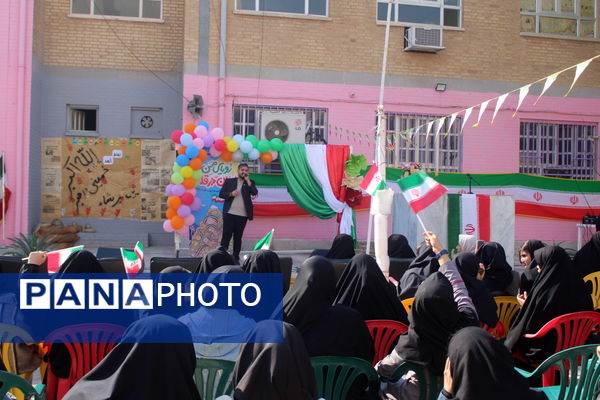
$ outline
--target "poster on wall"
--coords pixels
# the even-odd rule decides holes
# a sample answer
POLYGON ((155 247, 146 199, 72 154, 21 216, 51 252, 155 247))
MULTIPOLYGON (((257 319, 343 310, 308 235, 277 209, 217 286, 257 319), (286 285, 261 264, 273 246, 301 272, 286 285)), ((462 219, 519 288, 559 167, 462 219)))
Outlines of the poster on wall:
POLYGON ((190 228, 190 238, 189 251, 191 256, 198 257, 202 257, 219 246, 223 225, 223 217, 222 213, 224 200, 218 197, 220 190, 227 178, 236 177, 237 163, 227 162, 217 159, 213 157, 209 157, 205 162, 202 168, 203 176, 200 185, 197 189, 196 197, 200 198, 202 206, 198 211, 194 212, 196 217, 196 222, 190 228))

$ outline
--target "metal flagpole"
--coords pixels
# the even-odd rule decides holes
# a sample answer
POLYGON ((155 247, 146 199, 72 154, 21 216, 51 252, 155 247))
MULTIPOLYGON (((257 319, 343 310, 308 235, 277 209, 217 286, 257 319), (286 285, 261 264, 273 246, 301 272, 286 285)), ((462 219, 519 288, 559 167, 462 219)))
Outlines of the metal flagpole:
POLYGON ((5 164, 6 160, 4 156, 4 151, 0 152, 0 156, 2 160, 2 171, 0 171, 2 173, 2 177, 0 190, 2 190, 2 241, 6 240, 6 233, 5 229, 6 223, 6 201, 5 178, 5 164))

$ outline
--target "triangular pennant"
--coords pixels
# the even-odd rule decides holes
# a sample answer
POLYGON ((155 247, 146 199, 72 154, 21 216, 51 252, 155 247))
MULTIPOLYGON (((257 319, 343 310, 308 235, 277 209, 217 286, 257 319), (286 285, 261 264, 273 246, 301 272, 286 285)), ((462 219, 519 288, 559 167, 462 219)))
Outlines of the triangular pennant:
POLYGON ((524 99, 527 95, 529 91, 531 84, 527 84, 529 85, 524 86, 519 89, 519 97, 517 106, 514 113, 512 117, 514 118, 520 107, 524 99))
POLYGON ((581 63, 577 64, 574 78, 572 83, 569 89, 563 96, 563 97, 567 97, 573 88, 576 82, 580 76, 585 70, 589 65, 593 59, 588 60, 581 63))
POLYGON ((461 128, 461 134, 473 110, 473 107, 471 107, 465 110, 464 119, 461 128))
POLYGON ((498 99, 496 105, 491 122, 492 125, 493 123, 495 118, 500 108, 506 99, 509 93, 507 93, 498 97, 498 99))
POLYGON ((473 126, 473 127, 477 127, 479 124, 482 116, 485 111, 490 100, 487 100, 480 104, 480 108, 477 121, 473 126))
POLYGON ((435 136, 437 137, 439 134, 441 130, 441 129, 444 125, 444 123, 446 119, 446 117, 444 117, 437 120, 438 125, 437 123, 436 133, 435 136))
POLYGON ((545 93, 548 89, 556 80, 559 74, 560 73, 555 73, 547 77, 543 88, 542 91, 534 103, 535 106, 539 100, 545 93))
POLYGON ((432 121, 426 124, 426 135, 425 142, 426 144, 428 142, 428 138, 432 128, 434 121, 432 121))
POLYGON ((456 113, 451 114, 451 116, 448 128, 448 132, 446 134, 451 132, 452 127, 458 115, 458 112, 454 112, 456 113))

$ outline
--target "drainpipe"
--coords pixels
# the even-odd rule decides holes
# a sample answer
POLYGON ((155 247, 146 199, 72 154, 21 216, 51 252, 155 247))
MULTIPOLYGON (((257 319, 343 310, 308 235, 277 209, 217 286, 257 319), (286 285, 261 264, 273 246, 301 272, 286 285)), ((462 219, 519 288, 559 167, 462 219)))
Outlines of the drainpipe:
POLYGON ((226 42, 227 34, 227 12, 228 4, 227 0, 221 0, 220 36, 219 49, 219 66, 218 89, 218 126, 224 129, 225 109, 225 86, 226 64, 226 50, 227 40, 226 42))

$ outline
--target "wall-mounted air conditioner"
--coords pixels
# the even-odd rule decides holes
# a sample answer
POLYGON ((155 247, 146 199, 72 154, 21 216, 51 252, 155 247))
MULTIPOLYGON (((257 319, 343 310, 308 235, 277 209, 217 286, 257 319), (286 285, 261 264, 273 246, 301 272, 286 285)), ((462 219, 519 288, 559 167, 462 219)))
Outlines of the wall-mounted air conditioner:
POLYGON ((285 143, 305 143, 306 123, 306 116, 304 113, 294 112, 281 112, 263 111, 261 114, 261 121, 260 138, 270 140, 274 138, 279 138, 285 143))
POLYGON ((443 34, 443 30, 438 28, 408 27, 405 31, 405 44, 404 51, 425 52, 436 53, 444 48, 442 44, 443 34))

